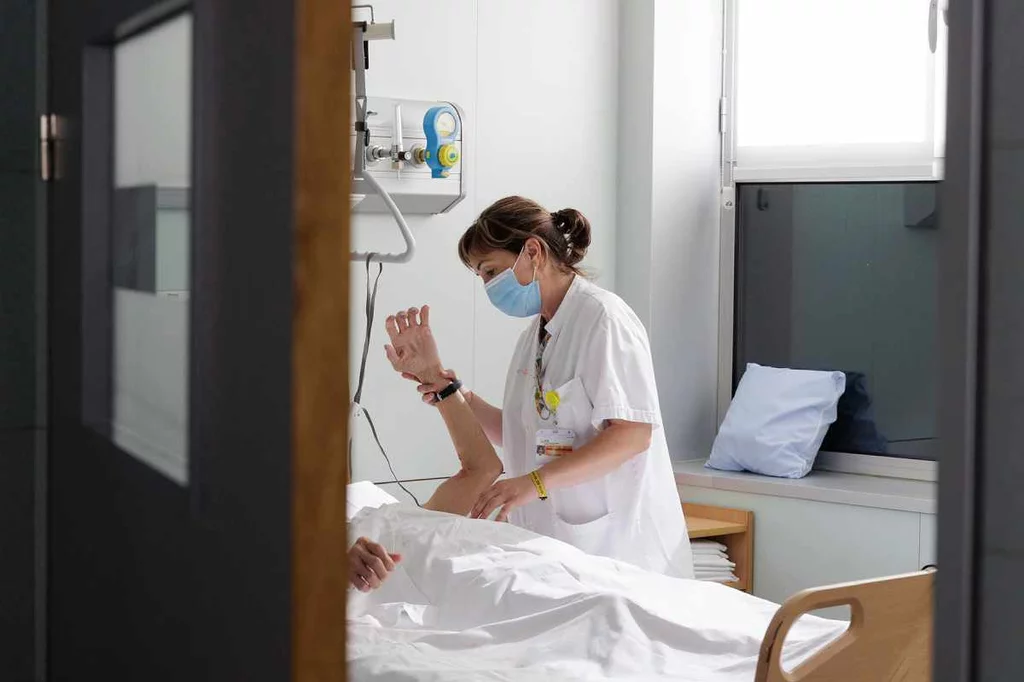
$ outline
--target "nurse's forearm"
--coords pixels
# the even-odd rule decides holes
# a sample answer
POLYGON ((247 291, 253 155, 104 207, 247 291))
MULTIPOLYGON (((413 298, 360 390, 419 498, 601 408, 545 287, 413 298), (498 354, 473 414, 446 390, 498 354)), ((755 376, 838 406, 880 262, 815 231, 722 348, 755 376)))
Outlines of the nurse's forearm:
POLYGON ((473 412, 490 442, 499 447, 502 446, 502 410, 492 405, 474 393, 467 392, 466 398, 473 412))
POLYGON ((541 467, 539 471, 545 486, 549 491, 568 487, 600 478, 610 473, 635 456, 648 450, 650 446, 653 427, 649 424, 620 421, 613 422, 586 445, 577 450, 541 467))

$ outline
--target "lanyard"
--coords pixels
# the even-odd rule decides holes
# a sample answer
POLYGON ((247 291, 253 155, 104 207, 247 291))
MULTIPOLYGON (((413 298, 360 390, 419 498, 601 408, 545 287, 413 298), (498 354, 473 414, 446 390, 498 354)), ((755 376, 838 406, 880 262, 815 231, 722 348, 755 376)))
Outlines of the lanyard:
POLYGON ((543 354, 549 341, 552 336, 545 330, 545 324, 542 319, 540 326, 537 351, 535 359, 535 406, 538 414, 542 420, 547 420, 554 416, 557 424, 556 410, 554 411, 548 406, 545 400, 543 386, 544 371, 543 364, 543 354))

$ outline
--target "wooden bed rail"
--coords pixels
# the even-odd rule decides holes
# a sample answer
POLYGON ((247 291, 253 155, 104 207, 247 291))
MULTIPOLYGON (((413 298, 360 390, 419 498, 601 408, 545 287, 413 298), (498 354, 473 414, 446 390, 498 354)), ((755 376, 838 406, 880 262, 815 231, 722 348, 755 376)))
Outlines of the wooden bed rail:
POLYGON ((805 590, 788 599, 775 614, 762 643, 755 682, 883 682, 893 680, 904 682, 929 682, 931 678, 933 595, 934 570, 805 590), (788 673, 780 664, 786 636, 799 617, 811 611, 848 604, 851 610, 850 626, 842 635, 788 673))

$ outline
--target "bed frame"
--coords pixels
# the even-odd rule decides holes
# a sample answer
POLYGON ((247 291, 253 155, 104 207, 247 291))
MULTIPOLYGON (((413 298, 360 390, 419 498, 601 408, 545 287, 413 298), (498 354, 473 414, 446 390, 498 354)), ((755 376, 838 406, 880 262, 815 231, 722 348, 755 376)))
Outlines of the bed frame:
POLYGON ((755 682, 878 682, 896 680, 903 682, 927 682, 931 681, 933 592, 934 570, 810 589, 795 595, 782 604, 769 626, 761 647, 755 682), (782 651, 786 635, 799 617, 811 611, 848 604, 852 612, 850 626, 840 637, 788 672, 781 665, 782 651))

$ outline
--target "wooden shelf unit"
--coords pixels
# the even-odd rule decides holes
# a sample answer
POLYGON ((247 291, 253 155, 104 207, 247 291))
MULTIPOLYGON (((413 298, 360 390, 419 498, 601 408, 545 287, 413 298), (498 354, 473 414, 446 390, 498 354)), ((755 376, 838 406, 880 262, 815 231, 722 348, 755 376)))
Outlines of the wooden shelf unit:
POLYGON ((690 504, 683 502, 683 508, 690 539, 707 539, 716 541, 726 546, 729 558, 736 566, 734 573, 739 580, 724 584, 749 593, 753 593, 753 548, 754 514, 750 511, 705 505, 690 504))

